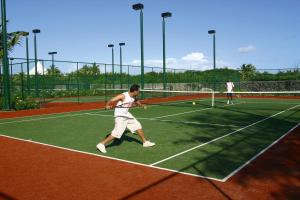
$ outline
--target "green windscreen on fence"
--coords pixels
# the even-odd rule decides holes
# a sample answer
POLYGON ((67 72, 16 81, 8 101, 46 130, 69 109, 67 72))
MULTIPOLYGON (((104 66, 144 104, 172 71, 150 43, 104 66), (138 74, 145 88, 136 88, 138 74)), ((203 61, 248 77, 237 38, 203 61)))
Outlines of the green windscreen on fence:
MULTIPOLYGON (((77 103, 104 102, 107 98, 107 91, 113 89, 127 90, 134 83, 141 84, 141 70, 140 66, 109 64, 89 62, 77 62, 50 60, 45 60, 39 59, 35 70, 35 61, 30 59, 28 63, 26 59, 15 58, 11 60, 9 65, 10 79, 10 86, 12 99, 18 98, 27 99, 31 99, 45 103, 77 103)), ((300 91, 300 72, 298 68, 286 69, 273 69, 257 70, 250 75, 240 70, 224 68, 213 70, 201 70, 176 69, 171 66, 166 69, 166 88, 164 88, 164 76, 162 67, 145 67, 144 72, 144 90, 151 90, 186 91, 207 91, 224 92, 226 83, 230 79, 235 85, 234 91, 238 92, 247 92, 290 91, 300 91)), ((2 86, 3 74, 3 70, 0 66, 0 92, 1 98, 3 91, 2 86)))

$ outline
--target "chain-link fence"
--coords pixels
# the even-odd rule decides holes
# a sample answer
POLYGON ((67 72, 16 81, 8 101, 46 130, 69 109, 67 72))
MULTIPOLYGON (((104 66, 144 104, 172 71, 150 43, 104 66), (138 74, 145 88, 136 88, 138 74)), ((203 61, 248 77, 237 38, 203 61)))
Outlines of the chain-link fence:
MULTIPOLYGON (((141 84, 141 69, 139 66, 110 64, 89 62, 60 61, 54 60, 45 60, 39 59, 35 65, 35 60, 30 59, 28 63, 26 59, 16 58, 10 59, 10 65, 9 63, 11 99, 19 98, 26 99, 34 99, 45 103, 52 102, 60 103, 65 102, 81 103, 105 101, 107 98, 109 89, 122 89, 126 90, 134 83, 141 84)), ((256 70, 247 80, 243 80, 243 72, 239 70, 229 69, 223 69, 199 71, 193 70, 166 68, 166 90, 193 91, 211 91, 215 88, 216 91, 225 91, 225 84, 229 80, 235 83, 235 91, 300 91, 300 73, 299 69, 276 69, 256 70)), ((164 89, 164 76, 162 67, 144 67, 144 89, 160 90, 164 89)), ((3 68, 0 66, 0 91, 2 97, 3 89, 3 68)))

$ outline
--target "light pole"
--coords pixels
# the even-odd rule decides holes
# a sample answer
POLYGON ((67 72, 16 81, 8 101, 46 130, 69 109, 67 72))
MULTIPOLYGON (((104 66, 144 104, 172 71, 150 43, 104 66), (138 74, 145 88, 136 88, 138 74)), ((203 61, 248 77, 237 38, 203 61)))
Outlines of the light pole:
POLYGON ((29 69, 30 71, 29 67, 30 69, 29 64, 29 44, 28 40, 29 32, 27 32, 25 33, 26 39, 26 59, 27 75, 27 94, 31 93, 30 92, 30 78, 29 69))
POLYGON ((38 61, 37 60, 37 45, 36 34, 40 33, 41 31, 38 29, 33 29, 32 31, 34 34, 34 46, 35 62, 35 95, 37 98, 39 93, 38 88, 38 79, 37 75, 38 77, 37 65, 38 61))
POLYGON ((120 49, 120 88, 122 89, 123 88, 122 83, 122 46, 125 46, 125 43, 119 43, 120 49))
POLYGON ((58 52, 50 52, 47 54, 51 55, 52 63, 51 69, 52 73, 53 76, 54 73, 54 55, 58 54, 56 53, 58 52))
POLYGON ((2 29, 2 39, 1 37, 2 42, 3 54, 2 60, 3 68, 3 78, 4 88, 3 93, 4 97, 3 108, 5 110, 10 110, 11 106, 10 92, 9 77, 9 65, 8 60, 7 41, 7 32, 6 21, 7 23, 6 16, 6 4, 5 0, 1 0, 1 11, 2 29))
MULTIPOLYGON (((213 35, 213 68, 215 73, 216 67, 216 52, 215 48, 216 50, 215 37, 216 31, 214 30, 210 30, 209 29, 208 34, 213 35)), ((213 86, 212 103, 212 107, 214 107, 214 103, 215 93, 214 95, 216 88, 216 82, 215 77, 214 75, 213 86)))
POLYGON ((114 74, 114 45, 113 44, 109 44, 108 47, 112 49, 112 83, 113 89, 115 89, 114 74))
MULTIPOLYGON (((135 3, 132 7, 133 9, 137 11, 139 10, 140 12, 140 37, 141 53, 141 89, 144 89, 144 48, 143 31, 143 13, 144 5, 140 3, 136 4, 135 3)), ((142 96, 143 98, 143 94, 142 92, 142 96)))
POLYGON ((166 13, 162 13, 161 15, 163 19, 162 22, 162 27, 163 43, 163 89, 166 90, 167 83, 166 68, 166 53, 165 36, 165 18, 171 17, 172 15, 172 13, 168 12, 164 12, 166 13))

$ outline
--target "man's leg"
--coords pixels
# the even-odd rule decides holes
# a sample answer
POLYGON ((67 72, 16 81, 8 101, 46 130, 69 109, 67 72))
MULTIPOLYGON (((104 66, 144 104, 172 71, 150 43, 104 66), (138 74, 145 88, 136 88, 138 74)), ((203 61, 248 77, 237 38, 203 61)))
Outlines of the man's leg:
POLYGON ((143 143, 145 143, 147 141, 144 135, 144 133, 142 129, 138 129, 137 132, 143 143))
POLYGON ((110 142, 116 138, 120 139, 126 129, 127 123, 127 119, 125 119, 121 117, 117 117, 116 119, 115 117, 115 126, 111 134, 108 135, 96 146, 98 150, 102 152, 102 153, 106 153, 106 150, 105 145, 110 142))
POLYGON ((131 132, 135 132, 135 130, 141 139, 143 143, 143 147, 150 147, 155 145, 155 143, 148 141, 145 137, 141 124, 135 119, 130 119, 132 120, 129 120, 127 127, 131 132))
POLYGON ((227 93, 227 104, 229 104, 229 102, 230 98, 229 93, 227 93))
POLYGON ((105 145, 115 139, 110 133, 108 136, 107 134, 107 137, 103 140, 99 143, 102 143, 104 145, 105 145))

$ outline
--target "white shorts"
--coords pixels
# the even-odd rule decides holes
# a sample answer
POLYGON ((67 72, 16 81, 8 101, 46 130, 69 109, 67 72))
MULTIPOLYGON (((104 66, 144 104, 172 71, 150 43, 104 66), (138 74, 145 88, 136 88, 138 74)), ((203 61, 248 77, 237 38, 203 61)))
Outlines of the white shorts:
POLYGON ((133 134, 136 130, 142 129, 142 127, 139 121, 138 121, 134 118, 119 117, 115 117, 115 126, 111 134, 114 137, 120 139, 123 134, 126 129, 126 128, 130 130, 133 134))

